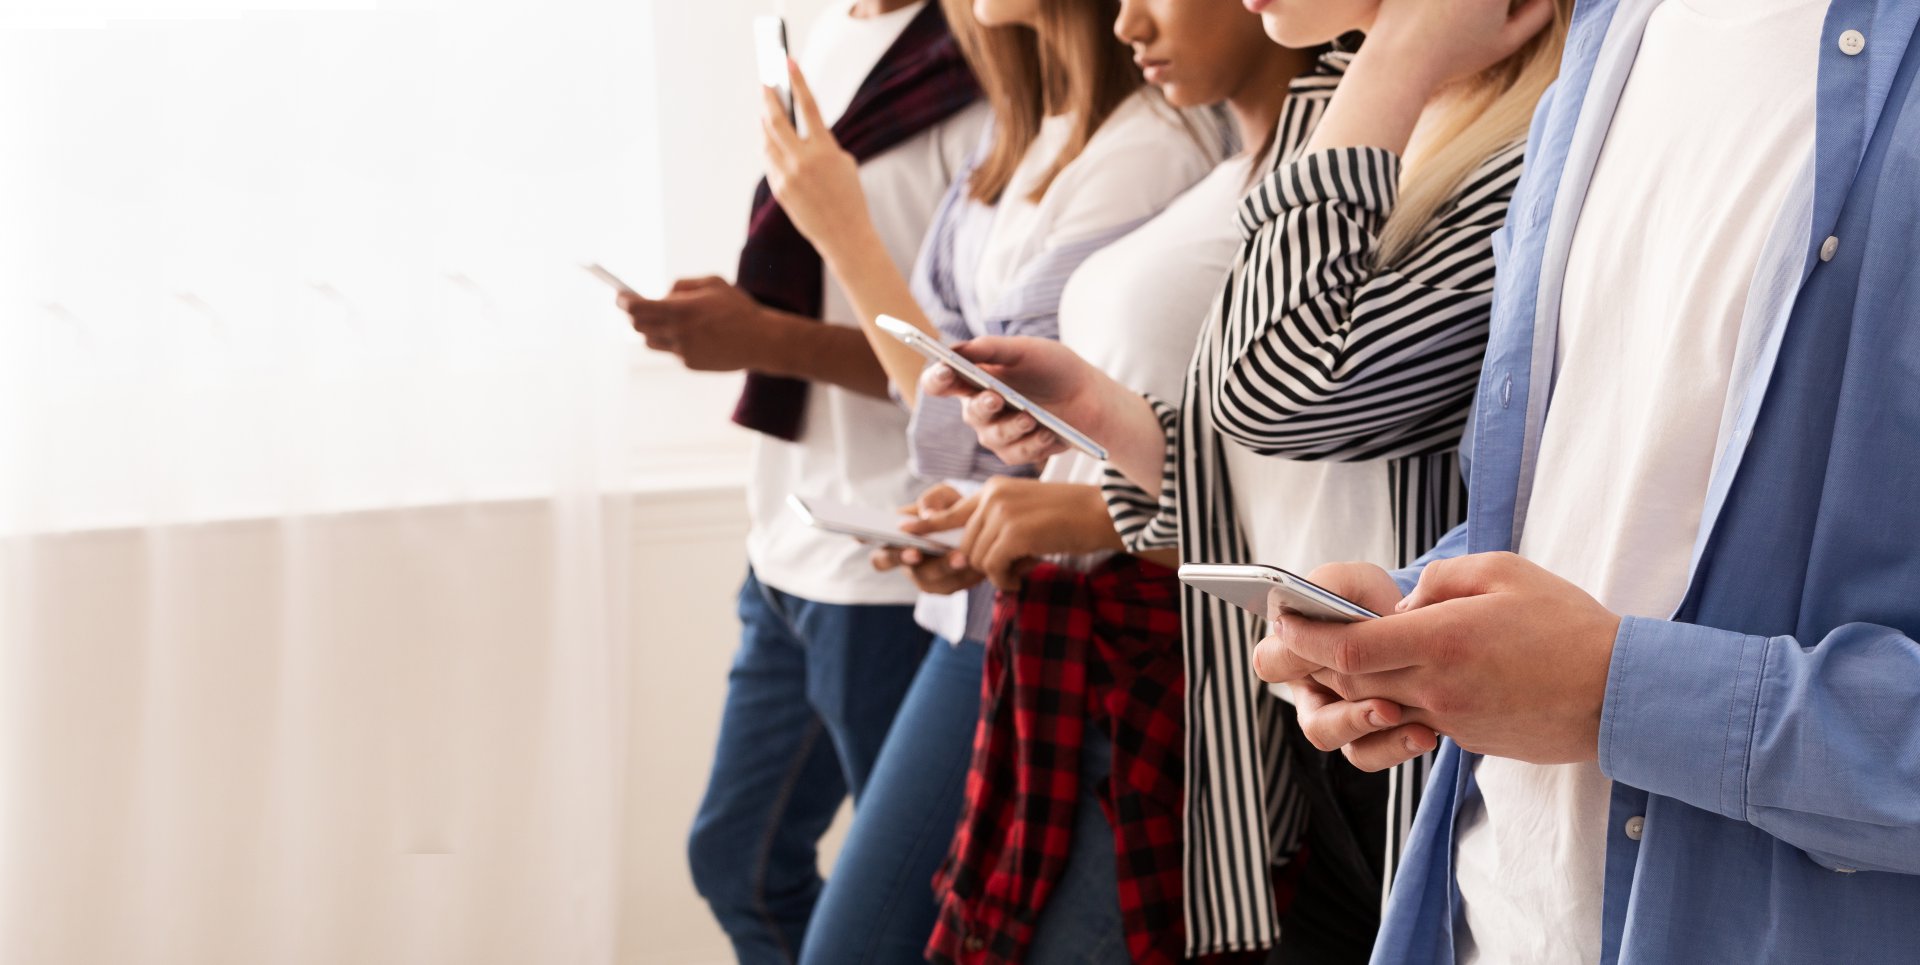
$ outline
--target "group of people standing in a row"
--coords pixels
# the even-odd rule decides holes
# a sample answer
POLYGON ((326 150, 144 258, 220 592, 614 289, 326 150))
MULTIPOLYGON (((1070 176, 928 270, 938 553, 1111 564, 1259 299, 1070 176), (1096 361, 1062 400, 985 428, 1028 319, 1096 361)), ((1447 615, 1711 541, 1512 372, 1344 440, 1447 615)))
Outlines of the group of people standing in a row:
POLYGON ((758 431, 743 628, 710 786, 690 843, 693 875, 745 962, 1483 962, 1487 963, 1912 962, 1920 940, 1920 251, 1920 0, 839 0, 804 44, 793 78, 797 124, 770 90, 763 119, 767 170, 736 281, 684 280, 665 299, 620 298, 646 343, 700 368, 749 372, 735 420, 758 431), (1274 563, 1384 615, 1354 625, 1259 619, 1179 584, 1176 563, 1274 563), (1099 462, 875 328, 885 314, 927 330, 1107 448, 1099 462), (959 532, 956 552, 874 549, 809 528, 782 505, 789 494, 905 509, 910 533, 959 532), (816 843, 849 793, 855 821, 829 881, 818 874, 816 843))

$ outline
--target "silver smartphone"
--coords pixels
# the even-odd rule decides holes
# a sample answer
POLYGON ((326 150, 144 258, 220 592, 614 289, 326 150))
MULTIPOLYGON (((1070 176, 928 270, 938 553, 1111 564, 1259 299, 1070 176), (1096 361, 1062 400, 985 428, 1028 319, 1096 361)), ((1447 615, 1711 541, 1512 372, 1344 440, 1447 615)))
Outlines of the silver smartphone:
POLYGON ((1267 565, 1187 564, 1179 567, 1178 576, 1182 582, 1268 620, 1290 613, 1318 620, 1349 623, 1378 618, 1378 614, 1288 571, 1267 565))
POLYGON ((614 274, 597 263, 582 264, 583 269, 617 291, 628 294, 637 294, 634 289, 614 274))
POLYGON ((956 353, 935 338, 906 322, 888 315, 880 315, 876 321, 877 326, 930 361, 947 365, 964 381, 978 388, 998 393, 1011 408, 1029 415, 1068 445, 1100 461, 1108 460, 1108 451, 1061 419, 1032 402, 1003 382, 956 353))
POLYGON ((772 15, 755 17, 754 28, 758 74, 762 85, 774 89, 786 111, 789 122, 797 124, 789 68, 789 50, 786 26, 783 17, 772 15))
POLYGON ((863 542, 901 549, 911 548, 942 555, 958 548, 958 531, 920 536, 899 531, 898 526, 906 517, 890 512, 818 499, 805 499, 791 493, 787 500, 788 506, 810 526, 823 531, 856 538, 863 542))

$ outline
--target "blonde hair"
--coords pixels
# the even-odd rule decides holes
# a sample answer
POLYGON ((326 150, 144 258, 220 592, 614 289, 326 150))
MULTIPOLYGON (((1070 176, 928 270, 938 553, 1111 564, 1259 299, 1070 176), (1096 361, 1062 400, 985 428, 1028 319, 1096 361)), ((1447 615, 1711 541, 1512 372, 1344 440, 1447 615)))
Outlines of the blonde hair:
POLYGON ((1452 103, 1436 129, 1424 136, 1424 150, 1408 157, 1402 176, 1398 200, 1381 233, 1381 264, 1390 264, 1410 253, 1433 220, 1469 175, 1495 153, 1526 136, 1537 103, 1557 77, 1574 0, 1553 0, 1553 16, 1548 28, 1512 56, 1449 92, 1452 103))
POLYGON ((951 31, 978 78, 994 116, 993 140, 986 156, 969 178, 968 196, 984 204, 998 204, 1048 114, 1069 113, 1074 129, 1029 198, 1037 203, 1063 169, 1079 156, 1098 129, 1144 82, 1128 48, 1115 41, 1111 28, 1119 13, 1119 0, 1041 0, 1039 30, 1016 26, 985 27, 974 18, 971 0, 942 0, 951 31))

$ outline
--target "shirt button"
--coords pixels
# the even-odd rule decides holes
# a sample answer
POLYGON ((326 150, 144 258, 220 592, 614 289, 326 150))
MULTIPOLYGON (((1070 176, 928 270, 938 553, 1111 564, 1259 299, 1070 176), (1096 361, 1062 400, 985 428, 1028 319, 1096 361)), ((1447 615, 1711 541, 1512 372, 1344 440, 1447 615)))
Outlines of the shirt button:
POLYGON ((1838 873, 1850 875, 1857 873, 1858 869, 1854 868, 1841 867, 1833 869, 1838 873))
POLYGON ((1501 405, 1503 409, 1509 408, 1512 394, 1512 385, 1513 381, 1510 374, 1504 377, 1501 389, 1500 396, 1501 405))
POLYGON ((965 950, 971 953, 978 953, 984 950, 985 946, 985 940, 978 936, 968 936, 963 943, 965 950))
POLYGON ((1829 262, 1835 257, 1839 244, 1839 239, 1835 236, 1830 236, 1822 243, 1819 253, 1820 260, 1823 262, 1829 262))
POLYGON ((1627 837, 1634 841, 1640 841, 1643 837, 1645 821, 1644 816, 1632 816, 1625 823, 1624 830, 1627 837))
POLYGON ((1839 49, 1848 56, 1856 56, 1864 51, 1865 39, 1863 34, 1857 30, 1850 29, 1843 32, 1838 39, 1839 49))

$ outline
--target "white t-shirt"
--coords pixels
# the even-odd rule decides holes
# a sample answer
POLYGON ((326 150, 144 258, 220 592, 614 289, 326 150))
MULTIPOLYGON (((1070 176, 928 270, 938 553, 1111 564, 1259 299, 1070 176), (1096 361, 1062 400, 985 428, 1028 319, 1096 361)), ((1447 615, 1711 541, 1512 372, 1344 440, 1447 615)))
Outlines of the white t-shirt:
MULTIPOLYGON (((1603 147, 1573 238, 1562 299, 1555 378, 1519 553, 1582 587, 1616 613, 1667 619, 1684 595, 1721 428, 1748 292, 1768 236, 1813 144, 1819 44, 1827 0, 1669 0, 1653 13, 1603 147)), ((1544 766, 1486 757, 1476 771, 1481 797, 1463 808, 1458 824, 1456 870, 1465 919, 1460 961, 1544 965, 1598 962, 1610 783, 1594 764, 1544 766)))
POLYGON ((1046 117, 994 210, 993 221, 975 266, 974 303, 993 306, 1021 268, 1043 252, 1112 230, 1116 226, 1155 216, 1174 198, 1201 180, 1219 161, 1220 132, 1208 111, 1178 112, 1145 89, 1116 107, 1080 155, 1058 174, 1038 203, 1029 198, 1071 136, 1075 120, 1071 114, 1046 117))
MULTIPOLYGON (((1397 563, 1389 459, 1357 462, 1307 461, 1265 456, 1229 441, 1224 447, 1225 462, 1232 485, 1234 508, 1246 535, 1251 559, 1304 574, 1324 563, 1363 560, 1388 569, 1397 563)), ((1286 695, 1285 687, 1277 684, 1274 692, 1286 695)))
MULTIPOLYGON (((1238 157, 1221 164, 1153 220, 1087 259, 1068 281, 1060 301, 1060 340, 1091 364, 1133 390, 1162 399, 1179 399, 1200 328, 1220 291, 1242 239, 1235 216, 1238 203, 1250 185, 1253 163, 1238 157)), ((1041 476, 1044 481, 1100 486, 1106 464, 1073 450, 1050 459, 1041 476)), ((1068 560, 1078 568, 1091 569, 1106 553, 1068 560)))
MULTIPOLYGON (((832 604, 911 604, 918 593, 902 572, 876 573, 868 562, 869 551, 854 540, 809 529, 784 504, 789 493, 886 509, 910 503, 925 487, 907 471, 906 417, 895 403, 817 381, 811 386, 798 442, 790 443, 757 433, 747 497, 752 524, 746 547, 757 577, 767 585, 802 598, 832 604)), ((860 178, 880 237, 903 272, 910 270, 924 235, 951 180, 978 141, 989 112, 978 104, 861 165, 860 178)), ((922 7, 924 1, 874 18, 855 19, 846 1, 821 15, 798 57, 825 118, 833 124, 845 110, 870 71, 922 7)), ((849 299, 828 273, 822 318, 829 324, 856 326, 858 321, 849 299)))

